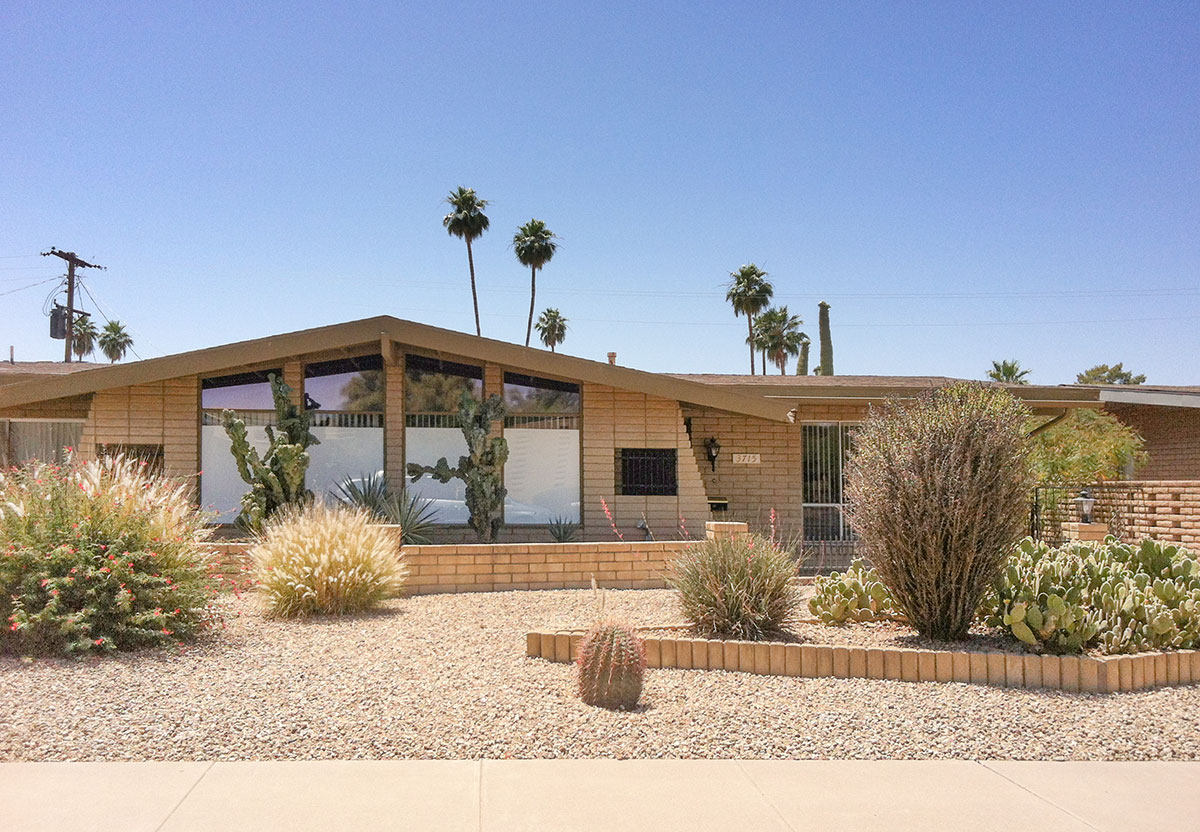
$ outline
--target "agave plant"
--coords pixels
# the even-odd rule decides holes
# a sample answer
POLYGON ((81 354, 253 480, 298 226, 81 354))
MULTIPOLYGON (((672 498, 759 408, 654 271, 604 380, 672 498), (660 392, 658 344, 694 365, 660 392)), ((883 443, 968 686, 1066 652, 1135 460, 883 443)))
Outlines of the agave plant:
POLYGON ((393 489, 385 475, 378 473, 373 473, 355 478, 346 478, 338 484, 333 495, 339 502, 354 507, 363 508, 380 521, 401 526, 402 542, 407 545, 425 545, 432 542, 430 535, 434 525, 434 509, 432 501, 402 489, 393 489))
POLYGON ((560 543, 575 542, 578 538, 579 528, 579 524, 564 517, 556 516, 549 521, 547 528, 553 540, 560 543))

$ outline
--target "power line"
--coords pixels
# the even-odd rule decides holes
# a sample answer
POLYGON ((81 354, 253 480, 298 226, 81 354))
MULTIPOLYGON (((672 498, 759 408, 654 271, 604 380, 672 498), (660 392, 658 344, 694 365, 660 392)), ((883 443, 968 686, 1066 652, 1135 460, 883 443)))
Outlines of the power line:
POLYGON ((41 252, 42 256, 54 256, 68 263, 67 286, 67 298, 64 355, 64 363, 71 363, 74 335, 74 294, 76 279, 76 268, 85 269, 89 268, 103 270, 105 267, 90 263, 80 258, 73 252, 64 252, 53 247, 47 252, 41 252))
POLYGON ((0 292, 0 296, 8 295, 31 288, 60 279, 60 275, 50 278, 20 287, 2 292, 0 292))

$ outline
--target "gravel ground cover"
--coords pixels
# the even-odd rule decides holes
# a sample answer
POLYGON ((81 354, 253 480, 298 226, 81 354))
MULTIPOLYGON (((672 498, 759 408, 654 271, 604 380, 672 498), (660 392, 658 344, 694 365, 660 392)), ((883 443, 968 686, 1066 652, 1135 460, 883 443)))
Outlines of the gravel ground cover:
MULTIPOLYGON (((151 652, 81 661, 0 658, 0 760, 217 760, 250 759, 595 757, 1147 759, 1200 759, 1200 686, 1106 695, 999 689, 969 685, 757 676, 719 671, 649 670, 641 710, 619 714, 585 706, 573 694, 573 666, 524 657, 524 634, 532 628, 584 626, 595 616, 595 600, 588 590, 423 596, 391 602, 379 614, 304 622, 264 620, 253 597, 230 599, 227 627, 180 653, 151 652)), ((642 623, 678 622, 671 592, 608 591, 608 610, 642 623)))

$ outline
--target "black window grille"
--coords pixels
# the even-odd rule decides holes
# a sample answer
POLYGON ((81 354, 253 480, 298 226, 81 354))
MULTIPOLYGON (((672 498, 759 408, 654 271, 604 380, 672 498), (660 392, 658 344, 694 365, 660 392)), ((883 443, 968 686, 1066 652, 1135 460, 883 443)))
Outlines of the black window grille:
POLYGON ((677 492, 677 449, 625 449, 618 450, 618 466, 619 478, 616 484, 618 494, 633 496, 675 496, 677 492))

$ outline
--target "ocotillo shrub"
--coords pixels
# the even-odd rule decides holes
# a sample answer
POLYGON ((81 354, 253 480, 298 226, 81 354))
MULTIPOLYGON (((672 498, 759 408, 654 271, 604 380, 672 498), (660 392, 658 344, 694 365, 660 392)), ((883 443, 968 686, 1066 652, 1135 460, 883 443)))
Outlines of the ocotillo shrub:
POLYGON ((1029 410, 1004 389, 961 382, 914 399, 893 401, 873 410, 854 435, 846 472, 846 491, 852 524, 868 557, 891 594, 897 608, 922 635, 945 641, 965 638, 982 597, 1002 571, 1012 547, 1024 535, 1031 482, 1025 426, 1029 410))
POLYGON ((684 616, 701 636, 751 640, 765 640, 780 632, 799 604, 799 596, 794 580, 797 564, 790 554, 762 536, 746 535, 735 539, 724 538, 699 541, 689 547, 671 563, 665 580, 678 592, 678 599, 684 616))
POLYGON ((401 558, 399 537, 391 528, 373 524, 367 511, 316 504, 282 509, 268 521, 261 536, 251 550, 255 576, 265 597, 268 614, 283 617, 319 614, 344 614, 365 610, 402 592, 408 571, 401 558))
POLYGON ((0 648, 23 653, 97 653, 148 646, 171 645, 194 635, 214 618, 205 542, 205 518, 191 502, 186 484, 148 473, 144 462, 118 456, 85 462, 70 456, 63 465, 34 463, 0 472, 0 614, 3 618, 0 648))
POLYGON ((578 668, 578 688, 581 699, 587 704, 613 709, 633 709, 637 704, 642 690, 646 659, 644 643, 631 627, 612 620, 606 620, 597 623, 589 630, 580 643, 576 660, 578 668))

